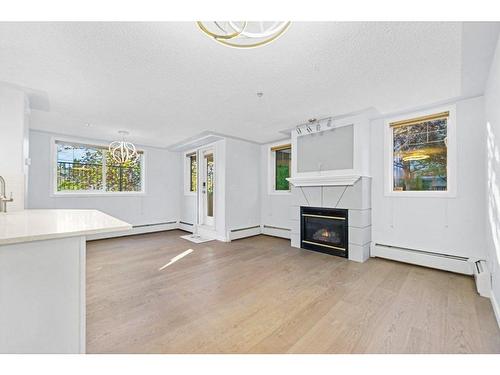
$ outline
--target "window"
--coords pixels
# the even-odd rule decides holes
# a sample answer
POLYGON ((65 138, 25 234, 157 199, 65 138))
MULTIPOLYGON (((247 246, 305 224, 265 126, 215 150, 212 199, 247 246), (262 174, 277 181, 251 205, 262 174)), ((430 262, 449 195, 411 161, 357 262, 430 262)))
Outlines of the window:
POLYGON ((82 144, 56 141, 57 157, 56 192, 87 192, 91 193, 134 192, 139 192, 143 191, 142 180, 142 169, 143 153, 139 151, 139 159, 121 164, 115 162, 112 157, 107 148, 103 146, 88 145, 82 144))
POLYGON ((186 173, 188 181, 187 182, 187 192, 194 193, 197 191, 197 156, 196 152, 194 152, 186 155, 187 161, 187 169, 186 173))
POLYGON ((415 118, 390 123, 392 146, 392 192, 396 192, 448 191, 448 166, 449 162, 448 147, 450 112, 445 111, 415 118))
POLYGON ((291 147, 291 144, 281 145, 270 148, 273 155, 273 184, 274 188, 273 190, 278 192, 283 191, 289 191, 290 189, 289 182, 285 179, 290 177, 291 159, 291 147))

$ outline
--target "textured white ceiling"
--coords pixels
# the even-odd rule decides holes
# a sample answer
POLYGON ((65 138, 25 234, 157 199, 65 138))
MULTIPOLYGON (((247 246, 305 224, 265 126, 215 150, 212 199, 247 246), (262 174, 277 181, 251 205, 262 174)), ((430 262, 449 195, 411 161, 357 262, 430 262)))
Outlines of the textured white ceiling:
POLYGON ((294 23, 283 37, 270 45, 258 49, 240 50, 224 47, 204 36, 193 23, 0 23, 0 81, 32 89, 33 116, 32 127, 39 129, 91 137, 112 138, 118 129, 128 129, 136 142, 164 146, 172 144, 207 130, 263 142, 281 138, 279 131, 304 122, 309 118, 343 114, 370 107, 384 113, 441 101, 464 94, 462 84, 463 27, 461 23, 294 23), (256 92, 265 92, 262 98, 256 97, 256 92))

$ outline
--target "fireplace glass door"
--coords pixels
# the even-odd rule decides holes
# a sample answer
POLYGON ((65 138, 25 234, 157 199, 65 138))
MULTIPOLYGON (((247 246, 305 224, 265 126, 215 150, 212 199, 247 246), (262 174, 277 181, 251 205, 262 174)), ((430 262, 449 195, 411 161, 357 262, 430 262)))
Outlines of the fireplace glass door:
POLYGON ((347 257, 348 245, 348 239, 347 210, 305 207, 301 207, 301 247, 303 248, 341 256, 347 257))

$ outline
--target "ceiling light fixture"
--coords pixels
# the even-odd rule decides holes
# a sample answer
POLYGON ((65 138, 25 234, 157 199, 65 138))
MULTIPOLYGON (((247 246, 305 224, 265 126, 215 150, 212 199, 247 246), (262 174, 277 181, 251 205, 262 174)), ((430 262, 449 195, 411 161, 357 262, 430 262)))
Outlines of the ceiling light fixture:
POLYGON ((430 158, 430 155, 420 153, 416 152, 403 157, 402 160, 406 162, 407 161, 417 161, 424 160, 430 158))
POLYGON ((109 151, 116 162, 122 164, 130 161, 131 162, 135 161, 139 156, 136 149, 135 145, 133 143, 125 141, 125 136, 130 134, 126 131, 121 130, 118 132, 122 137, 122 141, 116 141, 112 142, 109 146, 109 151))
POLYGON ((268 44, 282 36, 289 27, 291 23, 290 21, 265 22, 245 21, 198 21, 197 24, 201 31, 214 40, 223 45, 236 48, 253 48, 262 46, 268 44))
MULTIPOLYGON (((306 129, 310 134, 312 131, 311 125, 313 125, 316 121, 317 123, 317 119, 316 118, 312 118, 308 120, 308 124, 306 125, 306 129)), ((319 124, 318 122, 317 127, 319 124)))

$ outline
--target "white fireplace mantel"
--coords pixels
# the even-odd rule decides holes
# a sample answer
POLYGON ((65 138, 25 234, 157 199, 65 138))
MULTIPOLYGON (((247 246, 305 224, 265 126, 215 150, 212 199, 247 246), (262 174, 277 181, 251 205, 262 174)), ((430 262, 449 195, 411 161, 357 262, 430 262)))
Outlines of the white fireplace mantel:
POLYGON ((327 175, 322 175, 318 176, 306 176, 286 178, 290 183, 297 187, 308 186, 352 186, 363 176, 359 175, 339 175, 335 176, 327 175))

